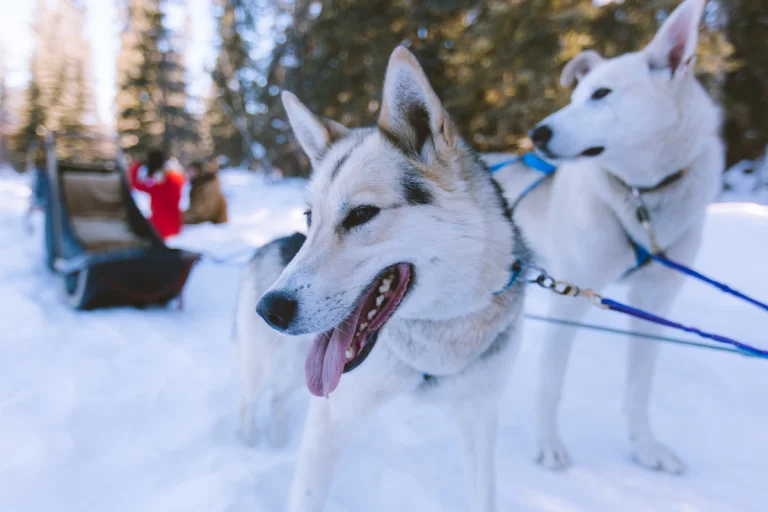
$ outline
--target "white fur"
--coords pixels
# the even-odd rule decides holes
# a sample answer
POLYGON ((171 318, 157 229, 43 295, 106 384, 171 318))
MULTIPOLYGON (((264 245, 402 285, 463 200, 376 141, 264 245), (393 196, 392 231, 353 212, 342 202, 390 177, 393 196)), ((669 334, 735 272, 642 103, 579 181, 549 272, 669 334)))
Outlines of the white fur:
MULTIPOLYGON (((541 122, 553 131, 547 152, 561 164, 553 180, 522 201, 514 216, 553 276, 598 290, 620 279, 636 262, 627 235, 649 248, 648 236, 636 219, 634 202, 627 184, 649 188, 681 169, 688 170, 681 180, 645 196, 659 242, 671 259, 691 264, 699 248, 706 207, 719 190, 724 164, 723 146, 718 136, 718 111, 694 77, 692 63, 695 52, 697 29, 705 0, 686 0, 670 17, 647 49, 611 59, 576 57, 577 64, 565 67, 564 83, 573 76, 579 79, 570 104, 541 122), (606 150, 598 156, 578 158, 585 149, 601 146, 606 150), (601 87, 613 90, 600 101, 590 97, 601 87)), ((677 474, 684 470, 682 461, 655 438, 648 417, 648 404, 657 349, 653 343, 632 340, 627 363, 627 385, 625 403, 633 459, 645 467, 677 474)), ((559 326, 548 331, 541 367, 537 420, 538 428, 539 462, 552 470, 569 467, 570 458, 558 435, 556 415, 575 329, 559 326)), ((628 276, 631 304, 665 317, 682 283, 682 276, 653 263, 628 276)), ((549 315, 578 321, 590 306, 586 301, 555 297, 549 315)), ((501 171, 499 178, 511 200, 521 188, 520 170, 501 171)), ((646 323, 634 322, 633 328, 656 333, 659 329, 646 323)))
POLYGON ((336 139, 344 136, 349 132, 344 126, 331 120, 315 117, 307 107, 303 105, 297 97, 288 91, 283 91, 281 97, 287 114, 296 136, 310 159, 314 163, 319 159, 326 148, 336 139))
POLYGON ((567 64, 563 70, 560 82, 563 87, 569 87, 573 85, 574 80, 580 80, 605 60, 605 59, 596 52, 592 50, 587 50, 580 53, 567 64))
MULTIPOLYGON (((455 128, 414 57, 402 47, 392 54, 386 75, 381 116, 376 128, 353 130, 335 139, 326 136, 324 123, 312 115, 293 95, 284 95, 285 106, 300 142, 314 162, 307 200, 313 217, 306 242, 269 289, 298 299, 297 315, 286 332, 304 337, 306 333, 322 332, 339 324, 355 306, 361 293, 384 268, 405 261, 415 268, 415 285, 381 331, 369 357, 356 369, 344 375, 329 399, 312 398, 288 506, 290 512, 317 512, 323 509, 341 447, 373 410, 397 395, 411 392, 440 407, 458 421, 469 488, 469 511, 490 512, 495 510, 495 459, 497 403, 519 345, 518 323, 522 309, 522 286, 518 283, 502 295, 494 296, 509 280, 509 268, 519 248, 486 169, 458 137, 455 128), (368 223, 350 230, 343 229, 343 221, 352 209, 361 205, 376 205, 382 211, 368 223), (415 173, 429 192, 430 200, 420 203, 405 200, 403 178, 415 173)), ((254 297, 264 292, 259 283, 275 277, 275 255, 252 263, 251 276, 245 278, 237 322, 245 376, 243 430, 250 431, 250 404, 265 375, 288 371, 293 383, 296 367, 274 369, 278 345, 305 356, 306 342, 270 332, 255 314, 254 297)))

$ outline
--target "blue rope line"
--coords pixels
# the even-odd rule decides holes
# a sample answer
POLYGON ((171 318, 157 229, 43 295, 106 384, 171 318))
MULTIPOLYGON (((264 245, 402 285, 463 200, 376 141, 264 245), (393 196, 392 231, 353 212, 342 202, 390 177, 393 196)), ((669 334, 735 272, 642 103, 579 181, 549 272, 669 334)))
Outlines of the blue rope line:
MULTIPOLYGON (((735 347, 735 349, 729 349, 702 343, 687 342, 682 340, 674 340, 675 343, 705 347, 717 350, 729 351, 760 358, 768 358, 768 350, 763 350, 720 335, 706 332, 694 327, 686 326, 606 298, 600 298, 600 304, 608 309, 664 326, 695 334, 703 338, 735 347)), ((724 292, 748 302, 768 312, 768 305, 744 294, 724 284, 708 277, 690 268, 667 259, 664 255, 651 253, 633 241, 637 258, 637 268, 650 259, 677 271, 700 280, 717 288, 724 292)), ((528 153, 520 157, 506 160, 489 167, 490 173, 495 173, 508 165, 522 161, 527 166, 542 172, 544 176, 525 189, 511 206, 510 211, 524 198, 544 182, 557 168, 534 153, 528 153)), ((516 281, 521 274, 524 263, 519 259, 513 264, 509 283, 493 295, 499 295, 507 291, 516 281)), ((554 287, 557 282, 548 277, 551 281, 551 286, 544 286, 542 282, 537 283, 562 295, 567 295, 573 288, 570 284, 561 292, 554 287)), ((549 319, 547 321, 609 331, 610 329, 585 324, 569 323, 563 320, 549 319)), ((649 338, 653 336, 629 332, 622 333, 649 338)), ((657 340, 671 341, 673 338, 653 337, 657 340)), ((644 204, 638 194, 639 205, 647 212, 644 204)), ((653 238, 652 230, 649 235, 653 238)))
POLYGON ((525 154, 521 157, 517 157, 503 161, 489 167, 490 172, 492 175, 508 165, 521 162, 528 167, 541 172, 543 176, 524 189, 510 206, 510 211, 514 211, 520 202, 538 187, 557 170, 557 167, 544 160, 534 153, 530 152, 525 154))
POLYGON ((534 169, 547 175, 554 173, 558 168, 552 164, 551 164, 532 152, 528 152, 521 157, 515 156, 515 157, 495 164, 487 167, 491 174, 495 173, 507 166, 516 163, 521 162, 530 168, 534 169))
POLYGON ((549 178, 550 174, 546 174, 540 178, 526 188, 509 207, 510 210, 513 211, 523 199, 537 188, 545 181, 549 178))
POLYGON ((509 165, 519 162, 521 160, 518 156, 495 164, 488 167, 489 173, 493 174, 497 172, 503 168, 509 165))
POLYGON ((607 298, 601 298, 599 303, 611 310, 654 323, 698 335, 703 338, 712 340, 719 343, 730 345, 758 357, 768 358, 768 350, 763 350, 721 335, 706 332, 694 327, 687 326, 644 311, 607 298))
POLYGON ((565 297, 583 297, 588 299, 596 306, 644 320, 652 323, 695 334, 703 338, 734 347, 739 351, 757 357, 768 358, 768 351, 735 340, 724 336, 707 332, 697 328, 684 325, 610 299, 602 297, 590 289, 582 289, 565 281, 559 281, 551 277, 544 269, 528 264, 523 265, 538 271, 538 275, 528 282, 534 283, 543 288, 565 297))
POLYGON ((548 317, 540 315, 525 313, 524 317, 531 320, 542 322, 568 326, 612 334, 627 335, 627 336, 680 345, 731 353, 747 357, 768 359, 768 356, 758 354, 735 348, 726 347, 688 340, 633 331, 610 327, 597 324, 579 322, 557 318, 548 317))
POLYGON ((556 166, 546 161, 533 152, 529 152, 524 154, 521 159, 525 165, 529 167, 537 170, 543 173, 548 175, 553 173, 557 170, 556 166))
POLYGON ((679 263, 669 260, 665 256, 657 254, 651 254, 650 257, 655 261, 665 266, 697 279, 713 286, 726 293, 741 299, 754 305, 768 312, 768 305, 738 291, 723 283, 717 281, 679 263))

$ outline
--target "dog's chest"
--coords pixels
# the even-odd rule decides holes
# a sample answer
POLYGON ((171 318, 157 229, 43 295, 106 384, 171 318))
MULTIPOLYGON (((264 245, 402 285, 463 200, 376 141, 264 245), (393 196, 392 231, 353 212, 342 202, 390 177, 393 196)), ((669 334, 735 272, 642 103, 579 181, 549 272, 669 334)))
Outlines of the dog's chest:
MULTIPOLYGON (((696 181, 701 178, 690 173, 673 184, 654 192, 640 193, 640 201, 646 208, 650 218, 650 224, 658 242, 662 249, 667 249, 675 244, 691 226, 703 218, 708 203, 712 201, 713 195, 705 184, 696 181)), ((601 194, 628 237, 647 248, 651 245, 649 234, 645 227, 641 224, 638 211, 638 201, 629 187, 613 179, 607 178, 601 194)))
POLYGON ((503 306, 496 303, 486 311, 447 321, 411 320, 401 320, 393 319, 381 333, 382 339, 389 347, 404 363, 420 372, 439 376, 456 374, 483 356, 497 340, 500 334, 508 330, 510 325, 519 321, 522 292, 515 287, 507 293, 513 295, 505 299, 503 306))

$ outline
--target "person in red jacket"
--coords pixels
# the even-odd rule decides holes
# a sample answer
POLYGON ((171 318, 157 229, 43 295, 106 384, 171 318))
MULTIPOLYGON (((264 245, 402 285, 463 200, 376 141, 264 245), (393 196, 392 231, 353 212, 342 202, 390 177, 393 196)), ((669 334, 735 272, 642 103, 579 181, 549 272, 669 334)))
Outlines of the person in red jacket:
POLYGON ((181 171, 174 169, 165 169, 166 159, 164 151, 155 149, 148 152, 146 162, 133 162, 129 168, 129 175, 131 184, 136 190, 144 192, 150 196, 151 204, 151 216, 150 220, 160 235, 164 239, 179 233, 183 225, 182 215, 180 208, 181 193, 185 180, 185 176, 181 171))

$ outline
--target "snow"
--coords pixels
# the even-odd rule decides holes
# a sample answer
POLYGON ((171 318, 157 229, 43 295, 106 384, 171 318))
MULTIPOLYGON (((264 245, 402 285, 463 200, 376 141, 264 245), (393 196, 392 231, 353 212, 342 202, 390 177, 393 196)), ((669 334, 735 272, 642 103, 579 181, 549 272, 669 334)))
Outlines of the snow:
MULTIPOLYGON (((231 329, 238 268, 205 262, 195 267, 186 292, 184 310, 123 308, 76 313, 62 304, 58 280, 43 268, 40 216, 32 218, 36 231, 30 235, 22 218, 30 195, 26 177, 0 170, 0 511, 139 511, 272 512, 282 509, 289 486, 308 394, 304 389, 294 398, 289 447, 279 450, 267 446, 245 447, 235 437, 238 379, 231 329)), ((569 371, 561 415, 563 436, 576 465, 564 474, 552 474, 534 465, 533 412, 540 338, 546 326, 531 321, 525 326, 526 342, 504 398, 498 449, 499 510, 562 512, 595 511, 755 512, 768 510, 768 442, 764 439, 768 418, 768 361, 676 346, 664 347, 657 373, 651 414, 659 436, 686 459, 690 471, 680 478, 649 472, 631 464, 621 408, 625 339, 587 332, 580 336, 569 371)), ((436 411, 422 408, 406 397, 384 408, 351 439, 337 473, 327 511, 466 511, 466 494, 453 426, 436 411)), ((188 227, 172 244, 220 255, 229 254, 303 228, 303 183, 299 180, 268 184, 255 175, 230 169, 221 174, 231 207, 231 223, 188 227)), ((768 208, 747 204, 718 204, 711 206, 704 244, 696 267, 764 299, 768 289, 768 208)), ((673 311, 672 318, 768 347, 764 313, 690 281, 673 311)), ((610 313, 595 310, 587 321, 625 327, 626 323, 610 313)), ((533 292, 527 310, 544 312, 543 295, 533 292)), ((623 297, 619 287, 607 295, 623 297)))
POLYGON ((756 202, 762 204, 768 205, 768 152, 762 158, 754 161, 746 160, 739 162, 728 169, 724 176, 725 189, 718 200, 728 202, 741 201, 756 202))

